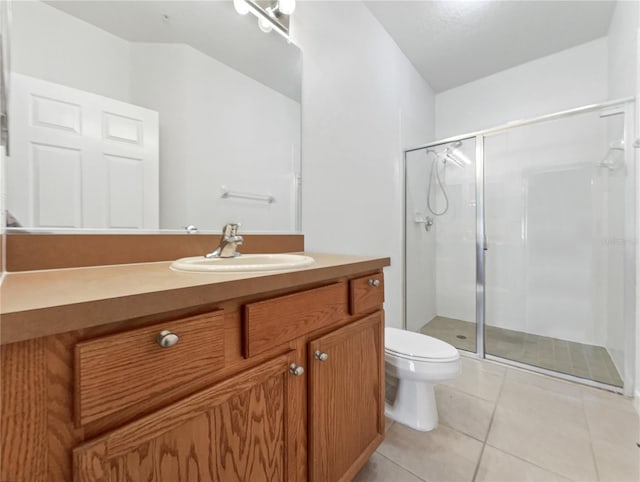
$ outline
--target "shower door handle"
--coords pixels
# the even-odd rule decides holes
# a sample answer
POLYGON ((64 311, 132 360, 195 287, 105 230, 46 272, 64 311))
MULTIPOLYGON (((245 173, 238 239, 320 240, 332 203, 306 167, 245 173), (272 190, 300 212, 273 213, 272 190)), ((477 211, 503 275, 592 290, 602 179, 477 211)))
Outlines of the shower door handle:
POLYGON ((488 251, 488 238, 485 232, 483 239, 483 249, 484 251, 488 251))

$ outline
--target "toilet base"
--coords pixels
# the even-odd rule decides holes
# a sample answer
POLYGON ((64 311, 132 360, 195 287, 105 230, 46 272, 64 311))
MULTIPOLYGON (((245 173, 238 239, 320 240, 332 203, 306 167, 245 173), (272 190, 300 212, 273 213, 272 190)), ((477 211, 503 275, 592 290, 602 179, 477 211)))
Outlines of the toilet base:
POLYGON ((426 432, 435 429, 438 425, 438 417, 435 398, 434 385, 423 381, 417 381, 405 379, 399 379, 398 384, 397 391, 395 399, 393 403, 385 402, 385 415, 397 422, 410 427, 416 430, 426 432))

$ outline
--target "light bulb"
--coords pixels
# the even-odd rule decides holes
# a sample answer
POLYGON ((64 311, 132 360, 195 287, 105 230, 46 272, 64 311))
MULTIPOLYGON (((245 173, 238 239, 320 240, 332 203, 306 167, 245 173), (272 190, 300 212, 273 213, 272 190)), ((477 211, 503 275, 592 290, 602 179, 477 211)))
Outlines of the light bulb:
POLYGON ((259 29, 266 33, 272 32, 273 26, 270 21, 262 17, 261 16, 258 20, 259 29))
POLYGON ((247 4, 245 0, 233 0, 233 4, 236 11, 241 15, 246 15, 249 11, 249 5, 247 4))
POLYGON ((278 9, 281 13, 286 15, 290 15, 294 12, 296 5, 296 1, 294 0, 279 0, 278 5, 278 9))

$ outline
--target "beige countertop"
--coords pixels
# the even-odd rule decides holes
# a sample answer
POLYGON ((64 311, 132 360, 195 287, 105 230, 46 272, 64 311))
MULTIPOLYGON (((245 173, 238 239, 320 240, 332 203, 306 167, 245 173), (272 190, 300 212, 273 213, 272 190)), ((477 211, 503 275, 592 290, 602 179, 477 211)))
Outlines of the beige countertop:
POLYGON ((315 258, 315 263, 308 267, 289 271, 250 273, 213 273, 179 272, 169 269, 171 262, 160 262, 7 273, 0 288, 0 342, 4 344, 86 328, 176 310, 315 283, 330 279, 378 270, 390 264, 389 258, 379 258, 313 253, 303 253, 315 258))

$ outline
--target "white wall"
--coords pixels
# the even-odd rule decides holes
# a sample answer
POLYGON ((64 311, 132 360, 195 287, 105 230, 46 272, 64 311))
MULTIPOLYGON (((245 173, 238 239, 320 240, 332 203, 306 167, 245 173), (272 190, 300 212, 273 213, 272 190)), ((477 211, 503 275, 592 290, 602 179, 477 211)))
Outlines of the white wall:
MULTIPOLYGON (((640 414, 640 253, 636 252, 636 313, 635 334, 635 392, 634 396, 636 409, 640 414)), ((640 142, 640 108, 638 104, 640 97, 640 57, 640 26, 640 8, 638 14, 638 19, 636 61, 637 65, 636 74, 636 119, 635 123, 636 133, 636 143, 640 142)), ((636 168, 636 226, 635 235, 636 247, 640 246, 640 195, 637 190, 640 190, 640 169, 636 168)), ((636 166, 638 166, 638 160, 640 156, 639 150, 636 144, 635 154, 636 166)))
POLYGON ((618 1, 609 26, 608 35, 608 64, 609 98, 614 99, 632 96, 636 95, 638 52, 637 40, 638 34, 640 10, 640 3, 636 1, 618 1))
MULTIPOLYGON (((635 336, 635 405, 638 412, 640 412, 640 261, 639 263, 640 256, 636 252, 636 313, 635 336)), ((636 120, 635 124, 636 130, 636 143, 640 142, 640 108, 637 104, 640 98, 640 7, 637 18, 636 61, 637 66, 636 71, 636 120)), ((640 245, 640 195, 636 192, 636 246, 640 245)), ((636 189, 640 189, 640 169, 636 169, 636 189)), ((640 155, 636 144, 635 158, 637 167, 637 161, 640 155)))
POLYGON ((608 46, 606 37, 535 60, 438 94, 436 98, 436 137, 440 139, 500 125, 504 123, 551 113, 592 103, 604 101, 608 98, 607 65, 608 46))
POLYGON ((13 19, 12 28, 12 71, 60 84, 131 103, 130 94, 131 44, 128 42, 83 21, 75 18, 39 1, 13 1, 12 6, 13 19))
POLYGON ((169 115, 160 115, 161 189, 161 228, 178 229, 192 223, 202 229, 218 229, 227 222, 240 221, 244 231, 293 232, 295 228, 294 168, 298 161, 300 149, 300 104, 186 45, 166 44, 134 44, 133 97, 136 103, 169 115), (220 197, 222 185, 234 191, 271 194, 277 200, 271 204, 259 201, 224 199, 220 197))
POLYGON ((303 228, 307 250, 314 251, 390 256, 392 265, 386 272, 386 323, 390 326, 402 327, 402 262, 403 236, 402 147, 431 139, 433 132, 433 92, 366 7, 360 2, 300 2, 295 15, 294 33, 296 42, 304 50, 302 115, 303 163, 303 228))

